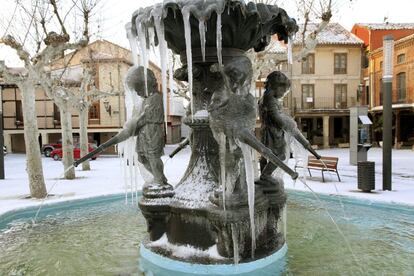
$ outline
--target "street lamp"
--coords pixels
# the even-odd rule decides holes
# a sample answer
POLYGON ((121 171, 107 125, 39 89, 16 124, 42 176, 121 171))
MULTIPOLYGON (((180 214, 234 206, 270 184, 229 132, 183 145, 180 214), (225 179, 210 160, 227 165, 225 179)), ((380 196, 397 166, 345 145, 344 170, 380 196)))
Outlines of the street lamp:
POLYGON ((392 90, 393 68, 393 61, 394 39, 392 35, 388 35, 383 38, 383 97, 383 167, 383 190, 387 190, 391 191, 392 187, 392 90))

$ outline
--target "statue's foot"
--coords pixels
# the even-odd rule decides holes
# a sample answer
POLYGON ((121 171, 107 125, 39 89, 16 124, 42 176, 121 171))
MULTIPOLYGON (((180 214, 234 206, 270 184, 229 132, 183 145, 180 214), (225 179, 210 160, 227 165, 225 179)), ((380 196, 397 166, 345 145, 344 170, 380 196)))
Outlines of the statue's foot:
POLYGON ((151 198, 157 198, 172 197, 174 194, 174 188, 170 184, 146 183, 143 187, 143 193, 144 197, 151 198))

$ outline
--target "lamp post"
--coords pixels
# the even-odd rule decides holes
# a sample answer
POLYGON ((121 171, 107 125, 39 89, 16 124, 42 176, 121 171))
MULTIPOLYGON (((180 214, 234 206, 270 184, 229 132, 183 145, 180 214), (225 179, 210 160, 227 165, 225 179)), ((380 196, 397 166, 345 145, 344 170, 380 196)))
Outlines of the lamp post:
POLYGON ((0 85, 0 151, 1 149, 0 158, 0 179, 5 179, 4 162, 4 146, 3 127, 3 109, 2 92, 2 88, 0 85))
POLYGON ((383 85, 383 145, 383 190, 387 190, 391 191, 392 187, 392 90, 393 68, 393 57, 394 41, 393 36, 389 35, 383 37, 383 85))

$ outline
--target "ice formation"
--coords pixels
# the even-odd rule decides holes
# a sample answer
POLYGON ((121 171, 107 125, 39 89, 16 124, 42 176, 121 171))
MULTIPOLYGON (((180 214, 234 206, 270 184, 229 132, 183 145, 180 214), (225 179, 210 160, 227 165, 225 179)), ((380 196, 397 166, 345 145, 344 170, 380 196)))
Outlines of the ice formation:
MULTIPOLYGON (((141 65, 147 68, 148 64, 148 49, 151 45, 155 45, 155 35, 158 39, 158 44, 159 48, 162 72, 162 84, 164 97, 166 97, 167 80, 166 68, 167 60, 167 44, 165 40, 165 30, 163 24, 163 18, 167 15, 166 7, 169 2, 176 3, 179 7, 183 16, 188 76, 188 91, 190 98, 191 115, 194 115, 193 90, 192 53, 190 17, 193 16, 198 20, 199 24, 200 45, 203 62, 205 58, 206 31, 207 31, 206 21, 214 11, 217 15, 217 23, 216 30, 217 56, 220 66, 222 65, 222 49, 221 16, 225 7, 225 1, 200 1, 181 0, 177 1, 164 1, 164 3, 153 6, 151 10, 141 9, 136 12, 137 16, 134 21, 137 38, 132 36, 131 26, 128 26, 128 37, 133 54, 140 50, 141 65)), ((164 103, 165 109, 167 104, 165 98, 164 103)), ((170 90, 172 86, 170 82, 170 90)))
POLYGON ((173 256, 182 258, 187 259, 194 257, 208 258, 212 259, 221 260, 226 259, 220 255, 217 250, 217 245, 213 245, 213 246, 205 250, 200 249, 189 245, 178 245, 170 243, 166 234, 164 234, 161 238, 148 244, 151 247, 158 247, 163 248, 171 252, 173 256))
POLYGON ((191 115, 193 116, 194 112, 193 93, 193 80, 192 61, 192 57, 191 40, 191 36, 190 15, 190 11, 188 7, 184 7, 182 10, 184 25, 185 38, 186 50, 187 63, 188 81, 188 88, 190 96, 190 103, 191 115))
POLYGON ((248 202, 249 208, 250 224, 252 240, 252 258, 254 257, 254 253, 256 246, 256 238, 254 209, 255 201, 255 193, 254 172, 252 160, 252 154, 249 146, 239 141, 236 142, 240 148, 242 152, 244 161, 246 177, 246 181, 248 194, 248 202))
POLYGON ((288 39, 288 43, 287 60, 289 65, 291 65, 293 62, 293 52, 292 48, 293 43, 292 39, 293 40, 291 36, 290 35, 288 39))

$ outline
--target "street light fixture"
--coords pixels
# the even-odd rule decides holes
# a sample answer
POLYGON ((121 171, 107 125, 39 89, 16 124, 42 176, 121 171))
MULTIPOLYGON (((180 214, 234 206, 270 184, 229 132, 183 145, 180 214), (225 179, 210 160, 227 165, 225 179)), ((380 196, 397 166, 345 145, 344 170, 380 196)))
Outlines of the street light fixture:
POLYGON ((388 35, 383 37, 383 85, 383 115, 383 190, 392 190, 392 90, 393 68, 394 37, 390 35, 388 35))

